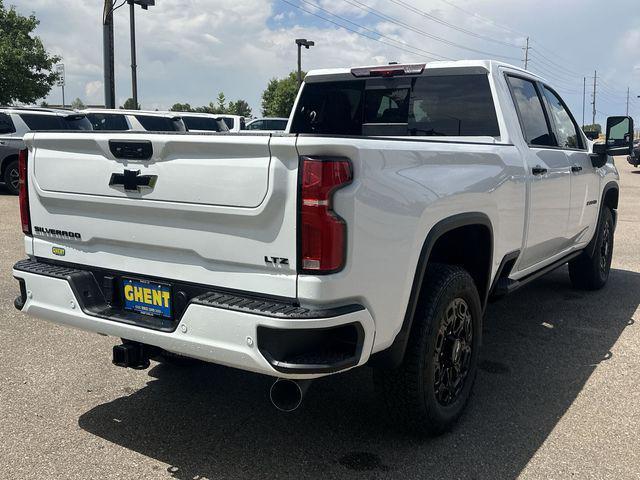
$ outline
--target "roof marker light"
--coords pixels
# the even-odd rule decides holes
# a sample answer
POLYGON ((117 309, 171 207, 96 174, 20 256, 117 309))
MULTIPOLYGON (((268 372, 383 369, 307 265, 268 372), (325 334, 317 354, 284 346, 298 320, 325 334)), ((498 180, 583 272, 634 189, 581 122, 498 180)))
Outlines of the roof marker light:
POLYGON ((420 75, 424 70, 427 64, 407 64, 403 65, 393 65, 374 67, 363 67, 351 69, 351 73, 356 77, 390 77, 400 75, 420 75))

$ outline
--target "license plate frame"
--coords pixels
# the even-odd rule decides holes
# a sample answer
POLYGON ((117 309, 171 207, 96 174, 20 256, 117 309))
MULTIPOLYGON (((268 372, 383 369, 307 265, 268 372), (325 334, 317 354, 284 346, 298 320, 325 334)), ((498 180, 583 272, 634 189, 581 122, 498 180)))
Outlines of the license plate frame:
POLYGON ((120 291, 123 301, 123 310, 151 317, 161 318, 167 320, 173 320, 173 302, 174 298, 172 285, 168 283, 152 281, 147 279, 131 277, 122 277, 120 291), (127 286, 133 287, 128 293, 127 286), (168 293, 168 298, 162 293, 164 292, 168 293), (138 293, 135 288, 141 289, 138 293), (157 305, 159 300, 161 304, 157 305), (158 297, 158 293, 152 292, 160 292, 158 297))

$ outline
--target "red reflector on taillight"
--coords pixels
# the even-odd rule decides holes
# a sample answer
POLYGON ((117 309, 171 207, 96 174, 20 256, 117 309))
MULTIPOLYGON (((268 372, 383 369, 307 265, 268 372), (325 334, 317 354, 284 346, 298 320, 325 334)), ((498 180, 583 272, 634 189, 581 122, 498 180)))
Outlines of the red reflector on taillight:
POLYGON ((27 180, 28 176, 28 149, 24 149, 19 152, 18 162, 19 184, 19 201, 22 230, 26 235, 31 235, 31 226, 29 209, 28 186, 27 180))
POLYGON ((333 273, 343 268, 345 260, 346 246, 346 225, 343 219, 333 212, 332 207, 333 194, 338 189, 352 182, 351 162, 347 159, 341 158, 317 158, 301 157, 300 201, 299 205, 300 213, 300 257, 299 266, 301 270, 310 273, 333 273))

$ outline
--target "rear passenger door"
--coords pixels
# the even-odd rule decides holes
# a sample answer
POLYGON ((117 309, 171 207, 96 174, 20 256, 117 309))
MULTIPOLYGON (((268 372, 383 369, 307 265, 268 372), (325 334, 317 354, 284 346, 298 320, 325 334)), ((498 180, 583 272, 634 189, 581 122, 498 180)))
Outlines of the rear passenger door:
POLYGON ((570 245, 568 223, 570 214, 571 170, 567 155, 558 146, 550 119, 545 108, 545 101, 539 85, 534 80, 514 75, 508 75, 507 79, 516 108, 527 147, 524 151, 525 162, 528 169, 529 194, 528 211, 528 220, 525 237, 525 245, 518 264, 518 270, 523 270, 545 261, 565 250, 570 245))
POLYGON ((577 123, 566 105, 557 93, 546 85, 542 87, 558 146, 565 154, 571 170, 571 186, 570 213, 568 225, 568 235, 575 245, 588 242, 594 231, 599 209, 599 178, 596 174, 596 169, 592 165, 586 142, 581 134, 577 123))

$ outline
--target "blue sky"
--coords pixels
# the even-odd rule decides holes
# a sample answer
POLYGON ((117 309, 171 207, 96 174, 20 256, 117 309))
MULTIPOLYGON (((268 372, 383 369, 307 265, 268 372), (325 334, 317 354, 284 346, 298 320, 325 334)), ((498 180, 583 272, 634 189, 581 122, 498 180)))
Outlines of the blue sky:
MULTIPOLYGON (((259 116, 260 96, 269 79, 295 69, 296 59, 294 38, 305 37, 316 40, 317 46, 303 54, 304 68, 317 68, 358 65, 396 61, 423 61, 431 58, 497 58, 521 66, 526 36, 530 36, 530 69, 546 78, 560 91, 578 119, 582 121, 582 85, 584 77, 588 77, 586 122, 590 124, 591 98, 594 70, 598 70, 597 120, 601 122, 607 114, 625 114, 626 88, 631 88, 630 113, 640 115, 640 39, 640 11, 635 0, 611 0, 605 4, 596 0, 335 0, 157 0, 157 6, 145 12, 138 9, 138 54, 140 99, 144 108, 166 108, 178 101, 200 106, 213 100, 223 90, 228 99, 245 98, 259 116)), ((63 56, 67 74, 67 98, 80 97, 86 104, 103 102, 102 67, 101 0, 9 0, 23 13, 34 12, 41 21, 38 31, 47 48, 63 56)), ((116 10, 116 51, 117 97, 120 104, 130 95, 128 8, 116 10)), ((47 100, 51 103, 60 103, 60 92, 56 88, 47 100)))

